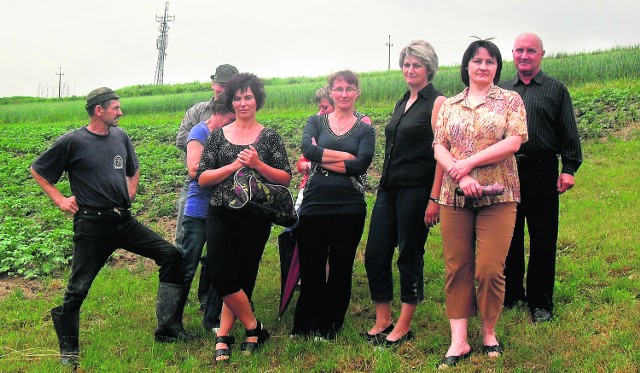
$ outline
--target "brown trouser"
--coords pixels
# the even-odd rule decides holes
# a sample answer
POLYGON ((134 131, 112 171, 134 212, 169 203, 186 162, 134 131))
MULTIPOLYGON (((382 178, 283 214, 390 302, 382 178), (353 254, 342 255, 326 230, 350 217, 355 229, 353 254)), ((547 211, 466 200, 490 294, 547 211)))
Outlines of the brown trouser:
POLYGON ((443 206, 441 210, 442 236, 445 265, 446 269, 445 280, 446 316, 450 319, 459 319, 477 315, 478 309, 483 318, 497 317, 502 309, 505 290, 504 267, 514 229, 517 203, 507 202, 478 208, 460 207, 456 208, 443 206), (476 290, 474 279, 478 285, 476 290))

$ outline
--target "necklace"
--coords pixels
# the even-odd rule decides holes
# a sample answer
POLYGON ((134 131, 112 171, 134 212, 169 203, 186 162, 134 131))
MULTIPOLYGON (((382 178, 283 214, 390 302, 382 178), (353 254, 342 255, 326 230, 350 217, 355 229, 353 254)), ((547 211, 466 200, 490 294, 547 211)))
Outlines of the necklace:
MULTIPOLYGON (((346 124, 341 127, 340 128, 336 128, 336 132, 339 136, 341 134, 342 130, 343 130, 348 126, 351 124, 349 120, 346 124)), ((336 126, 337 127, 337 123, 336 126)))

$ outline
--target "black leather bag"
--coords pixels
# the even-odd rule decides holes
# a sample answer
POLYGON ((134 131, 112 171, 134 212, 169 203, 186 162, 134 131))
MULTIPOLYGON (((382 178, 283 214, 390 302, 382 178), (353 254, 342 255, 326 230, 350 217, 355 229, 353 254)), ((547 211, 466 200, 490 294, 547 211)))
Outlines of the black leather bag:
POLYGON ((282 185, 266 183, 260 179, 254 170, 246 167, 243 167, 234 173, 234 187, 233 191, 234 197, 229 204, 229 208, 234 209, 248 209, 253 213, 268 220, 272 223, 286 227, 294 225, 298 220, 298 215, 294 207, 294 202, 291 194, 288 188, 282 185))

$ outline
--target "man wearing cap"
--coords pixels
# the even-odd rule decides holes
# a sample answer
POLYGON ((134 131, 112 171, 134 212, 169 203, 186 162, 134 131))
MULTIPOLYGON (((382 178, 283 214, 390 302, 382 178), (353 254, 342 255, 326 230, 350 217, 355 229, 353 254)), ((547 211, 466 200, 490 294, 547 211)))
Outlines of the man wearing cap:
MULTIPOLYGON (((211 100, 203 102, 199 102, 187 110, 181 123, 176 138, 176 146, 185 153, 185 168, 186 166, 186 159, 187 139, 192 128, 198 124, 209 119, 212 114, 213 103, 217 96, 224 90, 226 82, 234 75, 238 73, 238 69, 234 65, 222 64, 217 67, 214 74, 210 76, 212 81, 211 87, 214 93, 214 95, 211 100)), ((212 299, 209 310, 205 310, 211 286, 204 265, 205 261, 203 259, 202 264, 198 293, 198 297, 201 309, 205 311, 205 317, 202 322, 206 329, 214 329, 217 325, 222 305, 221 299, 212 299)), ((182 245, 184 237, 183 227, 185 204, 189 188, 190 178, 187 177, 184 185, 180 192, 177 204, 177 217, 175 239, 176 246, 184 253, 182 245)))
POLYGON ((182 324, 182 311, 187 293, 182 285, 183 275, 181 254, 178 249, 132 217, 129 209, 136 193, 139 176, 139 164, 132 142, 128 135, 118 127, 118 121, 122 114, 118 95, 106 86, 91 91, 87 97, 86 109, 90 117, 89 124, 62 136, 31 165, 31 174, 43 190, 63 212, 74 214, 74 249, 70 276, 62 305, 51 309, 51 315, 59 342, 62 363, 77 365, 79 349, 79 311, 93 281, 108 258, 118 247, 154 260, 159 266, 159 286, 156 309, 158 327, 155 332, 155 341, 168 342, 193 339, 185 331, 182 324), (55 186, 64 172, 68 174, 72 195, 67 197, 55 186))

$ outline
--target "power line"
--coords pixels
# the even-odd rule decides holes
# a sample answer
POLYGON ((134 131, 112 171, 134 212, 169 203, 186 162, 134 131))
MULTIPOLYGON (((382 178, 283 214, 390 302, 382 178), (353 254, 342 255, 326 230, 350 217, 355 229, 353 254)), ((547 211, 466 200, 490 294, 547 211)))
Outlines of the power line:
POLYGON ((158 56, 157 64, 155 73, 154 84, 158 85, 162 85, 163 83, 164 63, 166 55, 166 49, 168 45, 168 31, 169 29, 168 22, 173 22, 176 16, 169 16, 168 13, 169 6, 169 2, 165 2, 165 11, 162 17, 156 15, 156 21, 161 23, 158 29, 160 32, 160 37, 159 35, 156 42, 158 51, 159 51, 158 56))
POLYGON ((388 45, 388 70, 390 70, 390 66, 391 52, 391 48, 393 45, 390 40, 390 34, 388 40, 389 40, 386 44, 387 47, 388 45))
POLYGON ((61 77, 65 74, 61 73, 61 67, 59 67, 59 73, 57 73, 55 74, 59 76, 58 96, 60 99, 61 97, 61 77))

